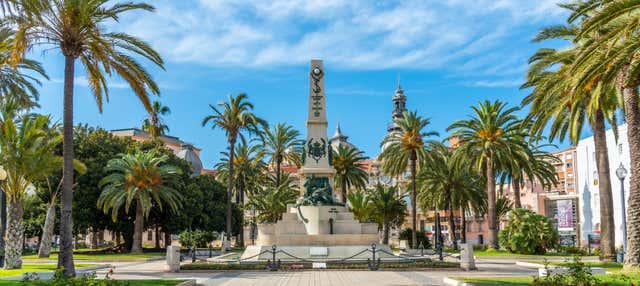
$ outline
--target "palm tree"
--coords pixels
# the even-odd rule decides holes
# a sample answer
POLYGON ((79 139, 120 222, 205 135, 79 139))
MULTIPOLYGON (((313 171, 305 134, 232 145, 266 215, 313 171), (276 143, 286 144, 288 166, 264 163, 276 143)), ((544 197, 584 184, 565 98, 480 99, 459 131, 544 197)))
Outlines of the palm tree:
MULTIPOLYGON (((640 2, 636 1, 589 0, 583 1, 572 7, 573 12, 568 19, 570 23, 577 23, 581 28, 577 36, 577 40, 587 42, 576 59, 571 70, 577 74, 575 88, 592 90, 593 82, 598 82, 614 86, 621 96, 619 106, 623 109, 627 126, 627 136, 630 152, 630 167, 632 175, 640 173, 640 117, 638 87, 640 83, 639 65, 638 56, 640 52, 638 26, 640 2)), ((627 253, 625 253, 625 270, 636 271, 640 268, 640 205, 640 176, 633 176, 629 177, 630 187, 628 215, 627 232, 627 253)), ((607 229, 608 233, 614 231, 607 229)), ((603 234, 603 244, 605 238, 603 234)))
POLYGON ((1 106, 0 115, 0 160, 7 173, 7 178, 2 183, 2 188, 7 199, 7 209, 8 215, 5 223, 6 229, 4 251, 5 269, 14 269, 22 267, 22 244, 24 236, 23 219, 23 198, 28 188, 38 180, 43 179, 60 166, 62 161, 60 157, 55 155, 55 149, 62 139, 61 134, 52 131, 57 127, 50 125, 50 120, 48 116, 20 113, 13 107, 17 105, 10 104, 1 106))
POLYGON ((590 40, 586 39, 580 41, 576 38, 579 31, 578 26, 557 26, 543 29, 536 38, 536 41, 551 39, 569 39, 574 46, 564 50, 542 49, 530 58, 531 65, 523 88, 533 87, 532 93, 523 100, 523 104, 530 105, 530 116, 533 121, 531 128, 531 133, 540 134, 549 125, 549 139, 563 141, 568 137, 573 144, 577 144, 581 136, 584 124, 588 123, 593 133, 599 184, 601 221, 602 259, 611 261, 615 260, 615 237, 613 215, 613 205, 608 154, 606 143, 606 136, 605 119, 614 127, 617 123, 615 112, 619 106, 618 101, 612 94, 616 93, 613 85, 600 81, 591 81, 588 86, 578 87, 575 83, 580 81, 580 73, 573 70, 577 58, 589 44, 590 40))
POLYGON ((388 244, 391 225, 398 226, 403 224, 406 213, 406 205, 404 199, 398 196, 399 190, 394 186, 386 187, 378 183, 370 193, 370 197, 371 209, 373 210, 372 215, 375 220, 384 231, 382 244, 388 244))
POLYGON ((343 145, 339 145, 337 150, 330 150, 333 152, 332 159, 332 165, 336 171, 335 180, 337 186, 341 188, 341 193, 342 203, 346 205, 347 199, 347 191, 349 188, 364 189, 366 186, 368 180, 368 176, 362 164, 368 157, 363 156, 364 152, 360 151, 355 148, 343 145))
POLYGON ((16 26, 16 33, 13 41, 11 61, 14 66, 21 62, 25 54, 35 46, 46 46, 46 50, 59 50, 65 59, 64 69, 63 124, 63 179, 61 201, 61 223, 60 227, 61 243, 58 264, 63 267, 66 276, 74 276, 72 218, 73 187, 73 104, 75 69, 75 62, 79 60, 87 74, 88 84, 101 112, 103 100, 108 98, 108 77, 115 74, 127 82, 148 112, 152 109, 148 93, 159 94, 159 87, 146 70, 131 54, 145 58, 163 68, 163 62, 159 54, 146 43, 125 33, 108 31, 110 21, 117 21, 123 13, 136 10, 153 11, 153 6, 142 3, 118 3, 107 6, 108 0, 86 1, 62 0, 45 0, 41 1, 23 0, 11 0, 15 12, 5 17, 9 24, 16 26))
POLYGON ((14 66, 10 61, 12 52, 11 45, 15 35, 15 31, 10 28, 3 25, 0 29, 0 102, 5 102, 4 97, 11 97, 23 108, 28 108, 36 105, 35 100, 37 100, 39 94, 36 86, 42 83, 29 73, 34 73, 48 79, 48 78, 41 64, 35 61, 27 59, 22 59, 14 66))
MULTIPOLYGON (((514 203, 510 201, 507 197, 502 196, 498 196, 500 197, 496 200, 496 212, 498 220, 500 220, 504 219, 509 212, 514 209, 514 203)), ((498 227, 499 229, 499 225, 498 223, 498 227)))
MULTIPOLYGON (((448 214, 450 239, 454 244, 454 248, 457 248, 457 242, 454 214, 454 210, 459 210, 462 221, 462 227, 466 223, 465 218, 465 214, 470 208, 479 209, 482 204, 486 202, 480 177, 468 167, 468 164, 461 164, 454 160, 454 151, 450 148, 439 142, 433 142, 430 147, 430 155, 427 159, 428 168, 422 168, 418 175, 418 185, 419 189, 418 198, 421 208, 426 209, 434 207, 445 210, 448 214)), ((461 157, 455 157, 455 159, 461 160, 461 157)), ((460 234, 465 234, 462 230, 460 234)))
POLYGON ((227 184, 228 188, 227 195, 226 227, 227 239, 231 233, 231 224, 232 208, 231 199, 233 191, 233 185, 235 145, 238 138, 246 142, 243 132, 251 134, 256 134, 260 133, 260 127, 267 125, 265 121, 253 114, 253 104, 247 101, 247 95, 243 93, 236 96, 229 95, 228 102, 221 102, 217 104, 218 108, 209 104, 213 114, 205 117, 202 122, 202 126, 205 126, 211 122, 212 129, 218 128, 224 130, 227 140, 229 153, 228 168, 228 177, 227 184))
POLYGON ((425 132, 424 130, 430 123, 430 119, 419 117, 415 111, 413 112, 404 112, 403 117, 395 120, 395 124, 399 125, 400 131, 391 133, 386 136, 382 142, 383 150, 378 158, 383 161, 382 168, 384 172, 392 176, 398 176, 404 174, 409 166, 410 167, 411 179, 411 198, 412 220, 412 245, 417 245, 416 223, 417 215, 416 196, 417 198, 416 184, 417 164, 424 161, 427 155, 427 151, 425 148, 425 139, 429 137, 439 135, 435 132, 425 132))
POLYGON ((152 104, 152 108, 149 112, 149 117, 143 121, 142 128, 143 130, 148 132, 150 136, 155 137, 159 136, 164 135, 169 131, 169 127, 165 124, 163 118, 160 116, 168 115, 171 111, 169 107, 162 105, 162 103, 158 101, 154 101, 152 104))
POLYGON ((372 220, 372 215, 373 211, 371 204, 370 196, 367 191, 357 190, 359 191, 350 192, 347 194, 348 200, 348 204, 349 210, 353 213, 355 218, 361 222, 368 222, 372 220))
POLYGON ((514 113, 519 109, 517 107, 507 108, 506 104, 499 101, 491 102, 487 100, 472 108, 474 113, 469 119, 456 121, 447 130, 453 131, 451 138, 459 138, 458 157, 465 157, 469 160, 458 160, 462 162, 470 162, 475 170, 485 172, 488 206, 488 220, 490 233, 489 242, 491 247, 498 249, 498 233, 496 211, 496 169, 500 166, 511 160, 530 157, 525 139, 525 135, 521 133, 520 121, 514 113))
POLYGON ((300 133, 291 126, 284 123, 279 123, 274 126, 265 130, 262 138, 263 142, 263 151, 270 159, 272 164, 275 164, 276 170, 275 169, 276 186, 280 185, 281 168, 282 162, 288 162, 300 167, 301 163, 302 145, 305 144, 303 140, 299 139, 300 133))
MULTIPOLYGON (((248 145, 241 141, 241 144, 237 145, 234 153, 235 157, 233 161, 233 168, 234 172, 232 181, 235 187, 236 203, 242 207, 245 202, 245 195, 247 188, 255 189, 254 183, 256 179, 259 179, 264 171, 265 165, 262 159, 264 155, 260 150, 260 146, 256 145, 248 145)), ((227 182, 229 175, 229 152, 220 152, 223 156, 220 162, 215 166, 218 171, 217 178, 223 182, 227 182)), ((244 245, 244 231, 240 230, 238 237, 238 245, 244 245)), ((244 225, 244 216, 240 216, 240 225, 244 225)))
POLYGON ((167 164, 169 157, 165 155, 159 156, 156 151, 143 152, 137 151, 132 154, 125 154, 120 158, 113 159, 108 162, 105 171, 111 173, 99 182, 103 190, 98 199, 97 204, 105 213, 111 212, 113 221, 117 219, 120 209, 124 207, 126 213, 129 213, 131 206, 135 205, 136 210, 134 226, 133 244, 130 253, 142 253, 142 236, 144 225, 144 220, 148 215, 155 203, 161 210, 165 204, 175 211, 181 204, 181 194, 172 187, 178 177, 183 172, 177 167, 167 164))
POLYGON ((287 211, 287 205, 295 203, 296 199, 298 196, 298 191, 287 184, 282 184, 274 188, 270 188, 249 196, 249 205, 257 211, 257 219, 259 223, 275 223, 282 218, 282 214, 287 211))

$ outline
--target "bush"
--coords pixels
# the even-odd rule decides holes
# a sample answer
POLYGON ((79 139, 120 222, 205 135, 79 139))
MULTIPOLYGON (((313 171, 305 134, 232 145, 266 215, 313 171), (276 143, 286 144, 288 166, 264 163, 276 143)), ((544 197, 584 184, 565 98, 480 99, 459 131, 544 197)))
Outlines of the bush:
POLYGON ((508 221, 506 225, 499 235, 499 241, 502 247, 511 252, 522 254, 544 254, 547 250, 556 248, 558 241, 558 233, 547 217, 535 213, 525 209, 515 209, 509 213, 508 221))
MULTIPOLYGON (((552 273, 544 277, 535 277, 533 281, 532 285, 543 286, 560 286, 569 285, 594 286, 607 285, 601 283, 591 272, 589 267, 586 266, 581 260, 581 256, 574 256, 573 261, 565 266, 569 269, 565 274, 552 273)), ((548 274, 549 272, 548 262, 545 261, 545 266, 548 274)))
POLYGON ((579 247, 575 246, 559 246, 558 249, 558 253, 568 255, 578 255, 583 256, 587 254, 585 250, 579 247))
POLYGON ((475 244, 477 245, 473 245, 473 250, 476 251, 486 251, 488 249, 488 245, 484 244, 475 244))
POLYGON ((108 278, 102 279, 97 279, 94 271, 92 273, 85 274, 81 277, 77 278, 71 278, 64 276, 63 270, 59 269, 54 273, 53 277, 49 280, 41 280, 36 273, 31 274, 25 273, 24 277, 21 282, 22 285, 41 286, 124 286, 128 284, 126 282, 113 280, 108 278))
POLYGON ((190 247, 194 245, 194 242, 196 247, 204 248, 208 246, 210 242, 214 240, 215 236, 213 232, 200 230, 196 230, 194 231, 184 231, 180 233, 179 238, 180 242, 183 247, 190 247))
MULTIPOLYGON (((431 248, 431 244, 428 237, 426 236, 424 232, 417 232, 417 238, 418 246, 414 247, 417 248, 422 242, 422 244, 425 249, 429 249, 431 248)), ((407 240, 410 248, 414 248, 412 244, 412 229, 408 228, 407 228, 400 233, 399 238, 401 240, 407 240)))

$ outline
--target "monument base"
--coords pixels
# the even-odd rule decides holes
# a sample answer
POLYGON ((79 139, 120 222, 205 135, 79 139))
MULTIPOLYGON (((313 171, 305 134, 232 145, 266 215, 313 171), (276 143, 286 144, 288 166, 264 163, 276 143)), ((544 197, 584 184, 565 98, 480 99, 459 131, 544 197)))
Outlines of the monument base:
MULTIPOLYGON (((305 262, 302 260, 309 260, 321 262, 324 261, 335 261, 344 259, 347 262, 364 262, 368 259, 372 258, 372 252, 366 250, 371 249, 371 245, 350 245, 348 246, 277 246, 276 251, 281 251, 276 254, 276 260, 280 260, 284 262, 305 262)), ((247 247, 241 257, 242 261, 252 262, 261 261, 265 261, 273 259, 272 246, 261 246, 253 245, 247 247)), ((376 245, 376 257, 385 260, 397 260, 402 259, 397 256, 387 254, 392 252, 388 245, 376 245), (381 250, 388 253, 379 252, 381 250)))

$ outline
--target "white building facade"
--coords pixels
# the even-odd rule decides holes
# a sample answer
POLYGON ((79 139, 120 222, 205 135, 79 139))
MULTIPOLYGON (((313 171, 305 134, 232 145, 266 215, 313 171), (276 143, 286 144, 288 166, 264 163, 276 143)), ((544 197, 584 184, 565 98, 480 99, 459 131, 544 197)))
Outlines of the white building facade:
MULTIPOLYGON (((586 245, 588 236, 593 234, 598 235, 600 231, 600 202, 599 185, 600 181, 598 177, 597 166, 595 159, 595 150, 593 136, 580 140, 577 146, 577 150, 578 174, 576 184, 579 194, 580 240, 586 245)), ((606 140, 608 152, 610 173, 614 213, 615 235, 615 243, 616 247, 621 247, 623 243, 622 234, 623 229, 622 222, 623 213, 622 209, 621 186, 620 181, 616 175, 616 169, 622 164, 628 171, 630 165, 629 150, 627 138, 627 126, 624 124, 617 127, 618 135, 617 141, 614 135, 613 130, 609 129, 606 133, 606 140)), ((628 208, 629 187, 629 175, 624 179, 625 202, 626 207, 628 208)))

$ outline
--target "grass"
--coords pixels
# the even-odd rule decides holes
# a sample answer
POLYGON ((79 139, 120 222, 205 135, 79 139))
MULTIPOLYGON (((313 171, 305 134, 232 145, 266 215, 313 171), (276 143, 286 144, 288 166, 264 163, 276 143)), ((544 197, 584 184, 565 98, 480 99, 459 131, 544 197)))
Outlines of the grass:
MULTIPOLYGON (((14 269, 10 270, 0 269, 0 278, 21 275, 27 272, 47 272, 55 270, 57 268, 57 264, 23 264, 22 269, 14 269)), ((76 264, 76 267, 92 266, 92 264, 76 264)))
MULTIPOLYGON (((127 286, 174 286, 180 283, 184 282, 184 280, 124 280, 127 286)), ((28 284, 24 284, 19 281, 0 280, 0 286, 23 286, 28 284)))
MULTIPOLYGON (((229 270, 266 270, 267 267, 265 263, 255 264, 217 264, 198 262, 197 263, 182 265, 180 270, 216 270, 220 271, 229 270)), ((383 269, 424 268, 458 268, 460 263, 435 261, 419 261, 417 262, 407 262, 403 263, 395 262, 381 263, 380 268, 383 269)), ((365 263, 330 263, 326 265, 328 269, 368 269, 368 265, 365 263)), ((294 268, 301 269, 297 267, 293 267, 293 265, 302 266, 302 269, 312 269, 312 265, 309 263, 283 263, 281 267, 285 270, 290 270, 294 268)))
MULTIPOLYGON (((590 267, 599 267, 603 268, 607 271, 609 272, 616 273, 621 271, 623 266, 623 263, 613 262, 583 262, 584 265, 590 267)), ((566 262, 549 262, 550 265, 562 266, 566 266, 570 264, 572 262, 568 261, 566 262)))
MULTIPOLYGON (((151 252, 139 254, 119 253, 105 253, 101 254, 85 253, 81 252, 79 253, 74 253, 74 260, 106 261, 129 261, 142 260, 154 258, 160 258, 164 257, 166 253, 162 252, 151 252)), ((49 258, 38 258, 37 254, 23 256, 23 260, 30 260, 34 261, 43 260, 57 260, 59 254, 55 253, 52 253, 49 258)))
POLYGON ((534 258, 557 257, 570 257, 573 255, 563 253, 549 252, 543 255, 531 254, 522 254, 514 253, 503 250, 488 249, 486 250, 474 250, 473 255, 480 257, 527 257, 534 258))
MULTIPOLYGON (((457 280, 469 283, 476 286, 516 286, 531 285, 533 278, 531 277, 483 277, 481 278, 455 278, 457 280)), ((632 283, 636 284, 640 283, 640 274, 629 275, 615 274, 610 274, 608 275, 594 275, 600 282, 609 286, 628 286, 632 283)))

